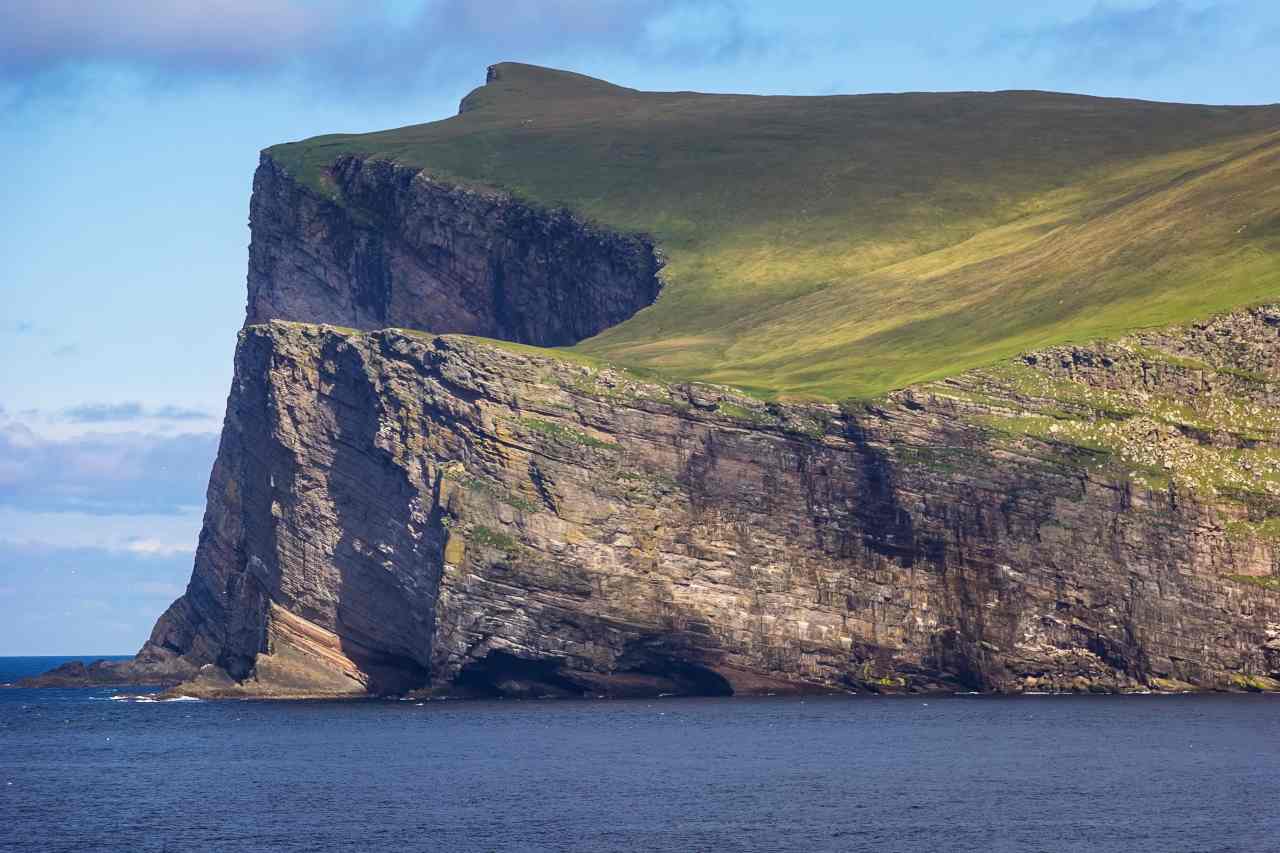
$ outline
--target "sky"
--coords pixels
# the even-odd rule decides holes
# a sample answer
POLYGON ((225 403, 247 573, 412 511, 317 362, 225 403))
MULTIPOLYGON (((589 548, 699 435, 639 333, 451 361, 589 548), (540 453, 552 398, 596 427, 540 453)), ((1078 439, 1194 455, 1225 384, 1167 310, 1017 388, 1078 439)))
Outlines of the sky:
POLYGON ((1271 0, 1128 0, 1060 2, 759 2, 755 0, 117 0, 5 0, 0 47, 0 181, 6 199, 0 241, 0 655, 133 653, 188 579, 230 377, 236 332, 243 320, 249 192, 260 148, 327 132, 374 130, 448 117, 494 61, 515 60, 570 69, 636 88, 802 94, 943 90, 1040 89, 1199 103, 1280 102, 1280 5, 1271 0))

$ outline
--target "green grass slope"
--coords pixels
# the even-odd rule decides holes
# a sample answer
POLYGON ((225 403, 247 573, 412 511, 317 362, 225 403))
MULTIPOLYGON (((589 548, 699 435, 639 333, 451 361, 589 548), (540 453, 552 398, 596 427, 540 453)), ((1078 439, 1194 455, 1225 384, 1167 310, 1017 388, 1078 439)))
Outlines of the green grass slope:
POLYGON ((666 288, 656 304, 575 348, 586 355, 683 378, 732 384, 767 395, 836 398, 863 396, 979 366, 1033 347, 1114 335, 1140 326, 1182 321, 1280 296, 1280 108, 1180 105, 1027 91, 810 97, 776 97, 640 92, 564 71, 507 63, 495 66, 489 83, 467 96, 458 117, 370 134, 325 136, 271 148, 270 153, 298 179, 328 193, 324 169, 344 152, 374 155, 425 169, 443 178, 501 188, 538 205, 568 207, 604 225, 651 234, 667 252, 666 288))

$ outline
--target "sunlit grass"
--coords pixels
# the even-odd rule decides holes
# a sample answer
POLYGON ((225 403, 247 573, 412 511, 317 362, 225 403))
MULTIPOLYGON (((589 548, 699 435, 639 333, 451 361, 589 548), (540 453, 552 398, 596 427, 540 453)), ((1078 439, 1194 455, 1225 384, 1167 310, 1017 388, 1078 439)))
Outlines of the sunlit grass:
POLYGON ((1029 92, 885 95, 810 98, 644 93, 561 72, 505 63, 496 81, 467 97, 468 110, 450 120, 371 134, 324 137, 270 149, 273 156, 301 180, 326 193, 325 166, 346 151, 390 158, 453 180, 496 186, 540 205, 565 205, 610 227, 651 233, 668 255, 665 290, 656 304, 575 349, 586 356, 674 377, 740 385, 761 394, 839 399, 862 396, 946 375, 1050 344, 1117 335, 1136 327, 1184 321, 1280 294, 1280 110, 1159 104, 1029 92))

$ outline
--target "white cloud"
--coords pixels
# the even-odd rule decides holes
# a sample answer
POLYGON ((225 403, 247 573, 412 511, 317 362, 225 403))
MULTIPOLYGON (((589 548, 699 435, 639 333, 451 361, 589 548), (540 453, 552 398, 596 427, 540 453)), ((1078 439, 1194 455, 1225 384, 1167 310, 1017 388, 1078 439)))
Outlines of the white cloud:
POLYGON ((62 92, 76 72, 103 66, 143 72, 171 84, 190 79, 303 74, 344 82, 341 92, 379 87, 402 95, 405 85, 429 75, 438 84, 441 73, 477 75, 490 63, 505 60, 537 61, 571 52, 603 51, 650 57, 676 54, 685 59, 719 59, 742 46, 742 0, 422 0, 418 2, 359 2, 355 0, 114 0, 110 3, 79 0, 8 0, 6 18, 23 22, 21 26, 0 28, 0 81, 62 92))
POLYGON ((217 445, 217 433, 207 432, 170 435, 136 431, 90 432, 75 436, 54 438, 42 436, 21 421, 0 422, 0 505, 41 512, 75 512, 104 515, 179 513, 183 507, 201 503, 217 445))
POLYGON ((0 64, 20 69, 50 67, 68 61, 140 60, 166 67, 192 64, 213 69, 252 67, 275 64, 282 55, 334 35, 343 18, 353 19, 360 6, 351 0, 114 0, 108 3, 79 0, 7 0, 6 18, 21 25, 7 26, 0 33, 0 52, 7 57, 0 64))
POLYGON ((145 556, 174 556, 182 554, 194 554, 194 547, 193 540, 181 542, 168 542, 150 538, 143 538, 130 540, 124 544, 123 549, 130 553, 145 556))
POLYGON ((80 549, 146 558, 166 558, 194 553, 202 520, 202 507, 189 505, 174 513, 118 516, 71 512, 34 512, 12 507, 0 506, 0 545, 47 551, 71 549, 80 549))

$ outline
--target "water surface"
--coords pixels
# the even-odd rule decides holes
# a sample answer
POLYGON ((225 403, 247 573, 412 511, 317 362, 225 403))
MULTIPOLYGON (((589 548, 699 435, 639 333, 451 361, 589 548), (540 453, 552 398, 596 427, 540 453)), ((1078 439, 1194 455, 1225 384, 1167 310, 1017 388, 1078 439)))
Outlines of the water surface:
POLYGON ((1215 696, 671 699, 640 701, 353 702, 113 702, 111 690, 6 690, 0 700, 0 850, 246 851, 433 850, 625 851, 746 850, 933 851, 1274 851, 1280 848, 1280 696, 1215 696))

